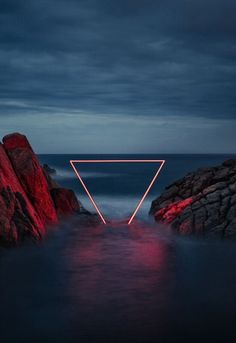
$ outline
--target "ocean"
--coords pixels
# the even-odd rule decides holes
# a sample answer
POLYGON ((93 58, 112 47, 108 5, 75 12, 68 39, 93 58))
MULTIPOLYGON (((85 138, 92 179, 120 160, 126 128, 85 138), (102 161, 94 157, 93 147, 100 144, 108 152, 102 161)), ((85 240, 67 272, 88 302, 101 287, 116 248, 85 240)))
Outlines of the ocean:
MULTIPOLYGON (((106 218, 120 220, 129 218, 149 185, 160 164, 160 163, 94 163, 80 163, 75 165, 81 176, 84 182, 99 208, 106 218)), ((71 160, 135 160, 165 160, 166 162, 143 204, 137 214, 137 218, 141 220, 150 220, 148 215, 152 201, 162 192, 165 187, 183 176, 187 173, 195 170, 200 167, 206 167, 221 164, 224 160, 235 157, 231 155, 77 155, 73 155, 40 155, 40 161, 47 164, 51 167, 56 169, 57 173, 54 178, 63 186, 74 190, 85 208, 92 212, 96 212, 92 204, 80 182, 76 176, 69 162, 71 160)))
POLYGON ((0 336, 2 342, 80 342, 84 343, 115 342, 209 342, 236 341, 236 319, 236 242, 232 241, 209 240, 193 237, 179 237, 166 228, 154 222, 148 213, 150 208, 151 201, 161 193, 164 187, 197 168, 216 165, 228 158, 236 158, 230 155, 39 155, 40 161, 57 170, 56 179, 63 186, 73 189, 86 209, 94 211, 93 207, 69 163, 70 159, 165 159, 166 163, 137 216, 136 220, 129 226, 126 222, 151 180, 157 168, 157 164, 79 164, 78 169, 83 179, 105 217, 111 220, 108 225, 101 224, 95 227, 77 226, 74 221, 67 220, 60 227, 51 229, 45 240, 38 244, 28 244, 12 250, 0 250, 0 336))

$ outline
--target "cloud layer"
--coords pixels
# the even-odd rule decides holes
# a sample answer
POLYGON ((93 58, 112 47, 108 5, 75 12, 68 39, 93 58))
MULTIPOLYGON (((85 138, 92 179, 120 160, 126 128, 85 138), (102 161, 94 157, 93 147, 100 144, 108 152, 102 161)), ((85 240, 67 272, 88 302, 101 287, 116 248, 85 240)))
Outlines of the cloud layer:
MULTIPOLYGON (((60 152, 62 148, 69 152, 77 137, 82 152, 91 151, 97 152, 106 150, 107 142, 102 142, 104 127, 110 132, 108 152, 112 151, 119 152, 119 145, 115 136, 127 131, 125 126, 129 125, 129 135, 123 135, 128 152, 151 151, 159 151, 158 144, 165 151, 183 151, 183 143, 177 139, 181 134, 180 126, 185 130, 190 130, 193 137, 200 137, 204 130, 204 144, 210 145, 209 151, 217 152, 222 149, 222 140, 225 151, 233 152, 235 142, 231 130, 236 128, 235 120, 236 98, 236 23, 235 19, 236 5, 235 0, 177 0, 122 0, 118 1, 102 0, 24 0, 2 0, 0 6, 0 66, 1 72, 0 95, 0 119, 6 131, 20 130, 39 137, 34 143, 38 151, 47 134, 54 138, 56 147, 45 146, 46 151, 55 151, 60 152), (57 140, 55 128, 60 129, 61 135, 67 136, 69 131, 73 135, 66 140, 57 140), (213 138, 220 133, 221 141, 213 138), (76 130, 83 138, 79 139, 76 134, 76 130), (86 129, 87 139, 82 134, 86 129), (140 139, 140 125, 142 130, 140 139), (35 133, 30 131, 31 126, 35 133)), ((187 148, 194 152, 202 152, 202 143, 196 140, 187 148)), ((189 140, 189 133, 184 130, 184 135, 189 140)))

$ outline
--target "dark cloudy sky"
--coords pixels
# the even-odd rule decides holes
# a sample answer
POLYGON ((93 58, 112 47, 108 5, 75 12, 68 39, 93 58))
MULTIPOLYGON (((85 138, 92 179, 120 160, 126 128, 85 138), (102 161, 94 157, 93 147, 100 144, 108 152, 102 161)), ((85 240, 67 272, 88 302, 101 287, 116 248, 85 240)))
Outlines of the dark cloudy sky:
POLYGON ((236 131, 236 0, 66 0, 0 0, 0 136, 15 130, 27 134, 37 152, 71 152, 75 153, 120 152, 158 152, 228 152, 235 153, 236 131))

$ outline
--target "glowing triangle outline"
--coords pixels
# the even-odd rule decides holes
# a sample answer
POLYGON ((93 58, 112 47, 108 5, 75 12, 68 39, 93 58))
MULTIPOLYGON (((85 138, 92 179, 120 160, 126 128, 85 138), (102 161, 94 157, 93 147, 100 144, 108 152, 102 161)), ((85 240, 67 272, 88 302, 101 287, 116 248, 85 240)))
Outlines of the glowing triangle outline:
POLYGON ((160 173, 166 161, 164 160, 117 160, 113 159, 111 160, 70 160, 70 163, 77 177, 81 183, 85 191, 97 212, 101 220, 104 224, 108 224, 107 223, 104 217, 95 201, 84 182, 76 167, 75 168, 75 163, 160 163, 160 165, 146 190, 131 216, 128 221, 129 226, 132 222, 138 211, 142 205, 152 186, 156 180, 160 173))

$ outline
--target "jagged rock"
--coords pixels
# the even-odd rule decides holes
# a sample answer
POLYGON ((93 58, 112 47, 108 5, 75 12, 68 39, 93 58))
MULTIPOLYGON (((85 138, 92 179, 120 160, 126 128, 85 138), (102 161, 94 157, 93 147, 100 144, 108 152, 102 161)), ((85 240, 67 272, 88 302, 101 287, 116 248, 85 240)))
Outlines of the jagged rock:
POLYGON ((26 137, 20 134, 17 133, 8 135, 3 138, 3 145, 13 166, 14 170, 24 189, 28 197, 37 211, 45 225, 49 224, 53 224, 57 222, 57 217, 54 205, 51 196, 46 178, 42 168, 39 163, 38 159, 32 149, 26 137))
POLYGON ((29 200, 17 177, 10 161, 4 149, 2 144, 0 144, 0 243, 11 244, 30 236, 38 239, 45 233, 45 229, 41 219, 29 200))
POLYGON ((58 183, 53 179, 50 172, 48 172, 48 168, 45 168, 44 166, 46 165, 43 165, 43 169, 44 174, 47 181, 48 187, 49 187, 49 191, 50 191, 55 188, 59 188, 60 187, 58 183))
POLYGON ((63 217, 77 213, 81 211, 82 207, 78 200, 73 191, 68 189, 62 188, 53 188, 51 191, 52 198, 53 198, 58 217, 63 217))
POLYGON ((68 190, 60 187, 51 177, 52 171, 51 167, 41 167, 37 157, 33 151, 26 137, 18 133, 3 137, 3 144, 0 143, 0 244, 6 244, 10 245, 28 238, 39 240, 45 233, 46 226, 57 223, 59 218, 70 215, 77 214, 83 214, 83 218, 90 213, 85 212, 72 190, 68 190))
POLYGON ((236 236, 236 160, 231 159, 226 161, 221 165, 216 167, 199 169, 195 172, 189 173, 183 178, 166 187, 166 189, 161 196, 154 200, 151 207, 150 212, 154 217, 156 221, 162 222, 170 225, 173 229, 182 234, 192 234, 190 233, 210 235, 214 234, 223 237, 236 236))
POLYGON ((43 168, 46 173, 50 175, 55 175, 56 174, 56 170, 53 168, 52 168, 47 164, 43 164, 43 168))

